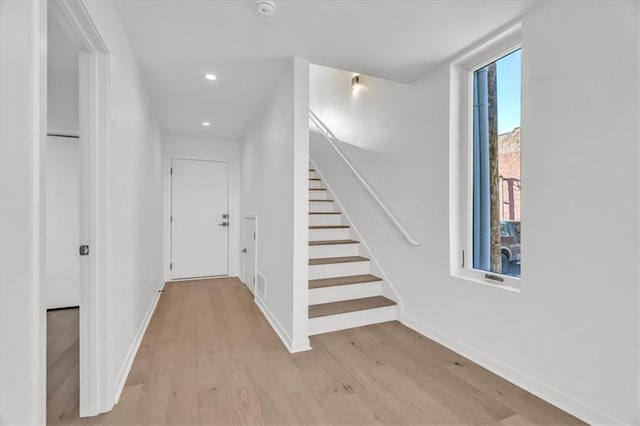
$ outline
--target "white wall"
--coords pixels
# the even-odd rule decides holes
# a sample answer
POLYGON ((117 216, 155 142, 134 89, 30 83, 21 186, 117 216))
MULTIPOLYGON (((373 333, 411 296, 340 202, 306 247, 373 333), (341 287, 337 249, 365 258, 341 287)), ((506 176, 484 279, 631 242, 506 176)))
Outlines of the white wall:
POLYGON ((46 263, 47 263, 45 304, 47 309, 76 306, 80 306, 80 267, 79 256, 80 232, 80 143, 77 138, 57 137, 48 136, 47 140, 46 169, 47 238, 46 263))
POLYGON ((0 424, 43 424, 45 420, 45 381, 46 367, 45 352, 46 344, 45 311, 40 302, 40 283, 45 271, 45 259, 40 256, 40 247, 46 243, 43 233, 45 216, 41 210, 45 195, 44 182, 44 151, 46 116, 46 105, 40 105, 40 99, 46 97, 46 51, 41 49, 46 38, 46 4, 38 1, 4 2, 0 3, 0 117, 0 346, 0 424))
POLYGON ((110 195, 108 239, 110 261, 108 275, 112 308, 111 377, 114 395, 126 378, 130 362, 135 355, 137 339, 144 331, 142 327, 159 288, 164 282, 163 265, 163 158, 160 132, 149 108, 149 99, 134 56, 115 6, 111 1, 85 2, 88 11, 109 51, 111 64, 110 83, 110 114, 109 181, 110 195))
POLYGON ((363 90, 353 95, 344 83, 352 74, 311 67, 311 108, 352 145, 343 145, 350 158, 422 246, 416 249, 407 244, 321 139, 311 137, 311 154, 404 301, 402 321, 549 401, 592 423, 638 423, 638 201, 638 5, 633 2, 546 2, 523 18, 523 215, 523 273, 521 294, 450 277, 449 268, 450 213, 449 208, 449 64, 444 64, 411 86, 365 77, 363 90))
POLYGON ((256 123, 242 143, 241 196, 241 215, 256 214, 258 225, 258 273, 266 277, 267 283, 266 299, 256 290, 257 302, 289 350, 294 351, 309 349, 307 333, 308 205, 308 89, 308 62, 297 59, 287 59, 282 76, 269 99, 252 122, 256 123))
POLYGON ((164 218, 165 257, 164 268, 167 281, 170 276, 169 264, 170 260, 170 234, 171 230, 169 220, 171 208, 170 201, 171 182, 169 171, 172 158, 223 161, 229 163, 229 212, 230 216, 229 239, 229 276, 239 276, 240 240, 240 232, 242 225, 240 214, 240 151, 241 147, 239 142, 203 139, 172 135, 164 138, 164 177, 165 214, 164 218))

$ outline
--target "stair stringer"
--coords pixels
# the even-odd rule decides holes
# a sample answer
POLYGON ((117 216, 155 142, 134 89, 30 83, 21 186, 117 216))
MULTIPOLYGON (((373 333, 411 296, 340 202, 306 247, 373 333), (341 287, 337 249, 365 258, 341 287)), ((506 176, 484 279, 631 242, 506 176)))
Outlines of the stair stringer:
POLYGON ((354 239, 359 241, 359 245, 360 255, 370 259, 370 273, 378 276, 383 279, 382 284, 382 295, 396 302, 397 304, 398 318, 403 318, 403 301, 401 297, 391 281, 380 266, 365 240, 350 217, 347 211, 344 207, 336 193, 332 189, 328 179, 321 172, 311 157, 310 162, 317 173, 320 177, 327 190, 327 197, 333 200, 346 222, 345 225, 350 225, 350 238, 354 239))

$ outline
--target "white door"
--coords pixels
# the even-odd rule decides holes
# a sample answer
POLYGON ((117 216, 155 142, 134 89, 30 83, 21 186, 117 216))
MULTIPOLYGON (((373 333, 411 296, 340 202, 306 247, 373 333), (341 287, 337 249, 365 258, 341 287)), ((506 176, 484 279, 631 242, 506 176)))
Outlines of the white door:
POLYGON ((80 187, 81 159, 80 142, 77 138, 53 136, 47 136, 47 167, 47 206, 46 210, 47 222, 46 232, 47 256, 47 274, 46 309, 80 306, 80 278, 81 274, 79 250, 80 240, 80 187))
POLYGON ((244 275, 245 283, 253 294, 255 295, 256 265, 256 222, 255 218, 244 218, 244 251, 243 249, 244 256, 244 275))
POLYGON ((229 192, 228 173, 228 164, 224 162, 178 159, 172 159, 171 190, 171 239, 171 270, 172 279, 228 275, 229 192))

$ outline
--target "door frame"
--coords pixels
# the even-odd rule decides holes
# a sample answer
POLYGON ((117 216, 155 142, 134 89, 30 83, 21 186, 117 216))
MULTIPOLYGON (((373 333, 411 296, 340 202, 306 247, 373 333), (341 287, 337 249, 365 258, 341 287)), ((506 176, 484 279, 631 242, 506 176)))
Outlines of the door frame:
MULTIPOLYGON (((108 183, 110 107, 109 91, 110 85, 110 53, 91 18, 83 0, 61 0, 47 3, 48 7, 74 41, 80 51, 79 70, 80 90, 79 109, 80 115, 79 125, 81 149, 81 190, 80 235, 81 243, 90 245, 90 255, 80 259, 81 279, 79 346, 80 358, 79 364, 80 390, 79 414, 82 418, 111 410, 114 404, 115 388, 112 382, 111 347, 112 338, 111 321, 111 289, 109 285, 109 236, 108 232, 110 192, 108 183)), ((47 107, 46 91, 40 101, 47 107)), ((46 257, 46 245, 41 251, 41 256, 46 257)), ((44 278, 41 282, 41 291, 46 282, 44 278)), ((47 212, 43 201, 42 212, 47 212)))
POLYGON ((204 158, 177 156, 172 155, 168 157, 167 166, 167 170, 165 176, 168 176, 168 203, 165 221, 168 226, 168 246, 166 252, 166 281, 183 281, 196 280, 206 278, 217 278, 230 276, 231 270, 231 228, 228 228, 227 249, 227 275, 221 275, 173 279, 171 267, 173 250, 173 226, 171 218, 173 213, 173 203, 172 164, 173 160, 201 161, 217 163, 223 163, 227 164, 227 204, 230 224, 237 226, 231 222, 232 217, 231 212, 232 208, 231 201, 231 162, 227 160, 223 160, 204 158))
MULTIPOLYGON (((256 292, 258 272, 257 270, 258 260, 258 240, 259 236, 258 229, 258 218, 257 214, 247 214, 242 216, 243 222, 243 246, 246 241, 246 224, 248 220, 253 220, 255 224, 255 235, 254 244, 255 248, 254 263, 254 269, 256 281, 252 293, 255 299, 256 297, 256 292)), ((245 285, 251 290, 249 286, 246 281, 246 264, 247 266, 246 257, 246 252, 242 258, 242 278, 245 285)))

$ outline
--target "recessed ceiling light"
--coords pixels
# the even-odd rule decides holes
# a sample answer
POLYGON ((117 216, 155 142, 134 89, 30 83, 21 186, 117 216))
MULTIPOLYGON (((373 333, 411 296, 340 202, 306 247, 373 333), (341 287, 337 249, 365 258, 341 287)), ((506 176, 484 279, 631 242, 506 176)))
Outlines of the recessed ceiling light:
POLYGON ((205 75, 205 77, 208 81, 209 80, 213 81, 217 79, 216 75, 209 73, 205 75))
POLYGON ((202 126, 207 127, 208 127, 212 124, 211 123, 207 121, 203 121, 202 124, 202 126))

